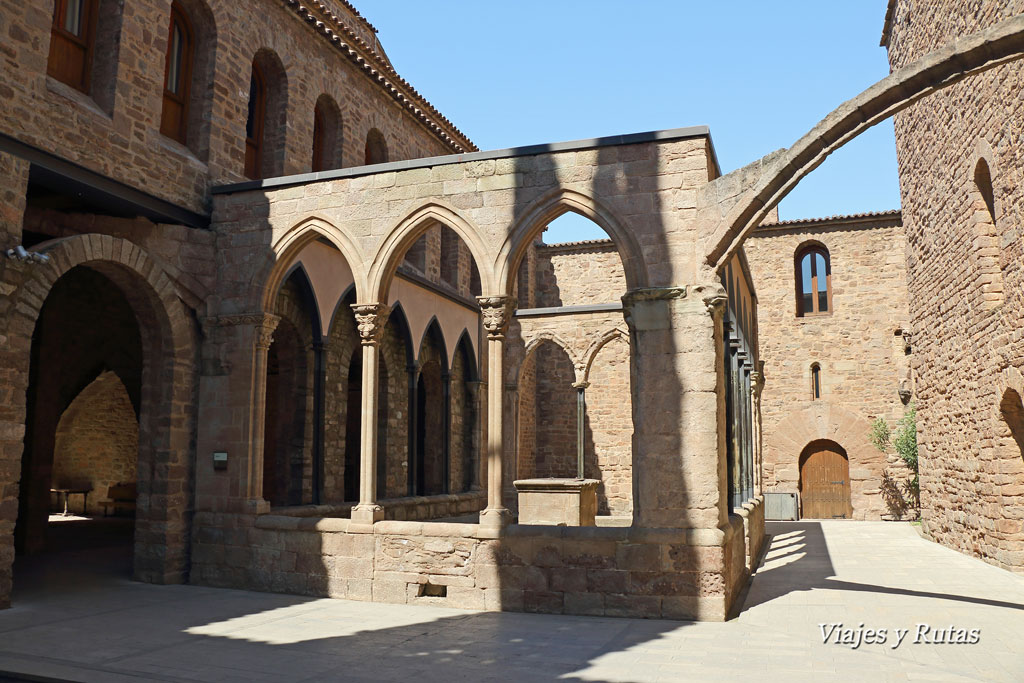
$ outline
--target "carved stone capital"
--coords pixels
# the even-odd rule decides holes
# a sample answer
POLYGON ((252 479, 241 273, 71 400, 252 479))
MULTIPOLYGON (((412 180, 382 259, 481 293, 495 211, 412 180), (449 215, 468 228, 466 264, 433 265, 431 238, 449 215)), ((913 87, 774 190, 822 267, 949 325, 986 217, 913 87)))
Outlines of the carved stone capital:
POLYGON ((590 381, 581 381, 575 382, 570 386, 578 390, 583 390, 587 389, 590 385, 590 381))
POLYGON ((271 314, 263 314, 262 319, 258 322, 253 323, 255 327, 254 345, 259 349, 268 350, 273 342, 273 334, 277 327, 281 317, 271 314))
POLYGON ((622 297, 622 302, 625 308, 629 308, 637 302, 676 299, 685 298, 687 295, 687 289, 684 285, 683 287, 658 287, 640 288, 629 290, 622 297))
POLYGON ((517 306, 517 300, 511 296, 492 296, 488 297, 477 297, 481 310, 485 330, 489 339, 496 340, 503 339, 517 306))
POLYGON ((720 315, 724 312, 728 299, 728 293, 720 283, 716 282, 709 285, 701 285, 694 287, 694 293, 700 296, 709 314, 713 316, 720 315))
POLYGON ((387 320, 386 314, 387 308, 384 304, 378 303, 374 304, 355 304, 351 306, 354 312, 362 346, 374 346, 378 344, 385 328, 387 320))

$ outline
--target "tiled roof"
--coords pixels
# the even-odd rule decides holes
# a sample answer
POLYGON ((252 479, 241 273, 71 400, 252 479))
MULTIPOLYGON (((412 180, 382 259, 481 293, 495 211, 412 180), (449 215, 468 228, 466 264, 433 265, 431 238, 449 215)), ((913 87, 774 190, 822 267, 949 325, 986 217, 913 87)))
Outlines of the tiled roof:
POLYGON ((537 246, 554 248, 597 246, 602 246, 613 245, 613 240, 606 238, 604 239, 598 239, 566 242, 550 243, 543 243, 537 246))
POLYGON ((304 19, 333 44, 371 79, 384 89, 411 114, 418 119, 455 152, 460 153, 477 151, 475 144, 395 71, 389 62, 363 40, 321 0, 311 0, 309 7, 298 0, 283 0, 286 6, 304 19), (311 7, 317 9, 315 14, 311 7))
MULTIPOLYGON (((347 9, 354 16, 358 19, 368 28, 375 33, 379 31, 364 17, 360 13, 354 5, 346 0, 333 0, 339 3, 347 9)), ((316 2, 314 4, 321 4, 323 3, 316 2)))
POLYGON ((867 219, 896 219, 901 218, 901 209, 894 209, 885 211, 869 212, 845 215, 835 215, 826 217, 795 219, 773 223, 764 223, 758 228, 777 228, 829 223, 848 222, 861 221, 867 219))

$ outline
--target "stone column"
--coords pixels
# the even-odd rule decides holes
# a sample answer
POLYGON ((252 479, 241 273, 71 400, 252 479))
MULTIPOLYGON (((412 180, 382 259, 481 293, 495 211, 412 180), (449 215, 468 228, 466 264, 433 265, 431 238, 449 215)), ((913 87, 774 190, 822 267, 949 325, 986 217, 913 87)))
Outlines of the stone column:
POLYGON ((742 506, 749 498, 748 486, 749 470, 748 456, 750 449, 750 430, 749 411, 750 396, 748 378, 748 370, 749 364, 747 352, 743 348, 742 340, 740 340, 741 347, 737 355, 737 377, 738 399, 737 403, 739 427, 739 449, 738 453, 739 477, 738 500, 736 507, 742 506))
POLYGON ((481 450, 482 452, 482 425, 483 421, 482 410, 482 402, 483 392, 481 391, 482 381, 477 380, 465 382, 470 401, 474 408, 474 423, 472 433, 473 442, 470 446, 472 455, 472 462, 471 471, 467 473, 468 489, 478 491, 484 488, 481 450))
POLYGON ((503 367, 504 338, 516 307, 516 299, 510 296, 478 297, 488 342, 488 371, 487 502, 487 506, 480 514, 481 531, 497 534, 510 520, 509 510, 502 504, 503 476, 503 390, 504 386, 503 367))
POLYGON ((631 337, 632 406, 634 423, 633 462, 634 527, 714 529, 726 524, 725 405, 722 317, 727 297, 720 282, 705 285, 630 290, 623 298, 624 313, 631 337))
POLYGON ((327 364, 328 342, 324 339, 313 339, 312 348, 314 361, 313 394, 312 473, 311 480, 312 504, 317 505, 321 504, 323 497, 325 433, 326 368, 327 364))
POLYGON ((407 455, 406 459, 407 489, 407 496, 415 496, 419 493, 416 489, 416 485, 419 469, 417 436, 419 428, 418 422, 423 417, 419 415, 418 402, 418 384, 420 367, 418 361, 413 360, 407 367, 408 385, 407 389, 408 399, 407 455))
POLYGON ((513 511, 518 511, 518 493, 514 486, 514 482, 518 477, 518 462, 519 448, 518 444, 519 430, 519 395, 517 382, 504 382, 504 420, 503 424, 507 426, 503 435, 503 454, 508 454, 508 457, 503 457, 503 505, 513 511))
POLYGON ((758 361, 756 370, 751 373, 751 379, 753 383, 753 423, 754 443, 753 492, 755 497, 761 495, 763 490, 762 434, 761 429, 761 397, 765 383, 764 374, 764 361, 758 361))
POLYGON ((378 360, 379 344, 387 319, 387 306, 379 304, 352 304, 363 351, 362 375, 359 502, 352 510, 349 532, 372 532, 373 523, 384 518, 384 510, 377 502, 377 420, 378 398, 378 360))
POLYGON ((442 430, 442 444, 443 476, 442 493, 447 494, 451 492, 451 465, 450 461, 451 433, 451 373, 447 371, 442 374, 442 401, 443 405, 442 430))
POLYGON ((585 478, 585 465, 584 461, 585 451, 585 412, 586 408, 585 397, 585 391, 589 386, 589 382, 583 381, 579 381, 572 384, 577 391, 577 478, 581 479, 585 478))

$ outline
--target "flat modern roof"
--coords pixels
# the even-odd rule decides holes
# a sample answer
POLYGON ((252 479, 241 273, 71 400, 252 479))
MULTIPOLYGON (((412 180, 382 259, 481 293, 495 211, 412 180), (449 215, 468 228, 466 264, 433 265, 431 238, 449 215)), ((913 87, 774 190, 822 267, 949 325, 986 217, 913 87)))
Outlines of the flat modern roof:
POLYGON ((226 194, 257 190, 267 190, 328 180, 357 177, 382 173, 479 161, 530 156, 548 153, 565 152, 659 141, 667 141, 699 137, 707 137, 711 146, 712 159, 719 175, 721 171, 711 138, 708 126, 689 127, 526 146, 423 158, 337 169, 326 171, 293 175, 214 186, 212 194, 226 194))

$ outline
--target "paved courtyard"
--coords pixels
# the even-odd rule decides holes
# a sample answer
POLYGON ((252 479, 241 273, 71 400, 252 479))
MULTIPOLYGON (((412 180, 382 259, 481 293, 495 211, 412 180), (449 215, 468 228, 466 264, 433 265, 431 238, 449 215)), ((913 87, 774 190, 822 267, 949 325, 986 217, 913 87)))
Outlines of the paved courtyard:
POLYGON ((66 552, 18 563, 13 608, 0 613, 0 668, 11 680, 136 681, 453 681, 655 681, 710 680, 1021 681, 1024 677, 1024 579, 921 539, 910 524, 831 521, 768 524, 773 541, 737 618, 727 623, 691 623, 464 611, 308 598, 188 586, 154 586, 127 581, 125 554, 117 549, 66 552), (825 645, 820 624, 841 623, 843 628, 886 629, 886 644, 832 644, 844 636, 836 627, 825 645), (936 630, 951 631, 953 640, 971 640, 970 629, 978 629, 976 644, 936 644, 936 630), (895 649, 897 627, 910 631, 895 649), (919 623, 931 628, 919 636, 919 623))

